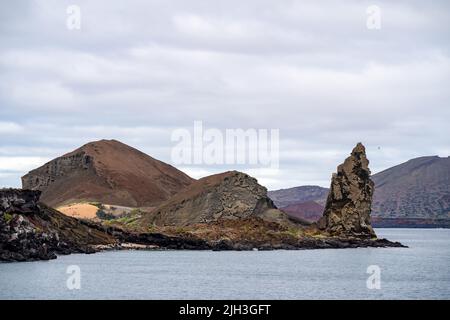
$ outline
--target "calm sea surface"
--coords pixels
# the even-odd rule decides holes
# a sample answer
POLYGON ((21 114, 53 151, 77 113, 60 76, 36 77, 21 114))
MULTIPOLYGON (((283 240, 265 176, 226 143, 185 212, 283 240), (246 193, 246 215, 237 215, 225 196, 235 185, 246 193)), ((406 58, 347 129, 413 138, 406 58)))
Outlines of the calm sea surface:
POLYGON ((188 251, 126 251, 104 252, 92 255, 78 255, 62 256, 52 261, 20 263, 0 263, 0 299, 221 299, 432 299, 450 299, 450 229, 376 229, 379 236, 404 243, 411 248, 364 249, 338 249, 290 251, 236 252, 188 251), (380 266, 381 289, 368 289, 366 283, 369 276, 366 269, 372 265, 380 266), (67 286, 67 268, 74 265, 80 268, 80 290, 69 290, 67 286))

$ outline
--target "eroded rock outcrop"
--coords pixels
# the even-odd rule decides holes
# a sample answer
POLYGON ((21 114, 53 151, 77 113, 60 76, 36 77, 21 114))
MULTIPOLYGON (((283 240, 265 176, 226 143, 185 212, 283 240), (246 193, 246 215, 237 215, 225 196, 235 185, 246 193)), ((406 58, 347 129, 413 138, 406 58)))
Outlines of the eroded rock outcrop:
POLYGON ((344 163, 338 166, 337 173, 333 173, 330 189, 323 216, 318 222, 319 229, 323 230, 334 236, 345 237, 372 238, 376 238, 375 233, 370 223, 370 218, 372 199, 374 191, 374 184, 370 177, 370 171, 368 167, 369 162, 366 156, 365 147, 359 142, 344 163))
POLYGON ((143 219, 144 223, 165 226, 172 225, 183 226, 201 223, 208 223, 223 219, 245 219, 251 217, 259 217, 266 220, 282 223, 289 223, 289 219, 287 215, 276 208, 272 201, 267 197, 267 189, 259 184, 256 179, 238 171, 231 171, 206 177, 195 182, 163 204, 144 216, 143 219))

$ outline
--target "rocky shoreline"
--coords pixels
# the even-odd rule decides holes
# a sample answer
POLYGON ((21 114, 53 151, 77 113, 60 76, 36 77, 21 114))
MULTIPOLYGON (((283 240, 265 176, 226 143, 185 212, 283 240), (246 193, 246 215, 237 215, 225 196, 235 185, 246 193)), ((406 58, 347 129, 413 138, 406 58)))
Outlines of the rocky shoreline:
POLYGON ((90 254, 107 250, 208 250, 219 251, 234 250, 239 251, 262 250, 292 250, 373 247, 405 247, 401 244, 383 239, 367 239, 351 238, 303 236, 298 237, 290 234, 288 229, 275 222, 269 222, 259 218, 252 218, 233 221, 229 220, 218 221, 214 223, 194 225, 191 231, 184 231, 180 234, 174 233, 168 228, 166 233, 158 232, 132 232, 116 227, 109 227, 92 222, 79 220, 64 215, 50 208, 39 202, 39 191, 5 189, 0 191, 0 262, 14 262, 47 260, 56 259, 58 255, 64 255, 76 253, 90 254))
POLYGON ((196 246, 182 244, 178 246, 161 247, 154 245, 148 245, 132 243, 128 243, 108 245, 97 245, 89 246, 84 249, 75 249, 71 248, 40 251, 32 251, 28 254, 24 254, 17 252, 0 252, 0 263, 11 262, 22 262, 43 261, 57 259, 57 256, 75 254, 93 254, 104 251, 120 251, 127 250, 150 251, 177 251, 181 250, 218 251, 263 251, 286 250, 305 250, 367 248, 408 248, 397 242, 391 242, 385 239, 380 239, 367 241, 353 240, 326 239, 318 241, 311 239, 299 242, 298 245, 282 244, 273 246, 267 245, 254 245, 246 243, 232 243, 225 241, 221 241, 214 244, 207 244, 196 246))
POLYGON ((209 251, 262 251, 285 250, 310 250, 327 249, 372 248, 406 248, 408 247, 398 242, 392 242, 386 239, 367 240, 353 239, 336 239, 332 238, 319 240, 310 238, 301 240, 296 244, 280 244, 276 245, 244 243, 234 243, 226 240, 210 243, 198 244, 198 247, 191 244, 184 244, 164 246, 160 246, 152 244, 122 243, 113 245, 103 245, 93 246, 94 252, 107 251, 136 250, 149 251, 193 250, 209 251))
POLYGON ((319 235, 313 235, 318 232, 313 225, 308 228, 305 235, 297 237, 289 234, 287 228, 273 222, 268 222, 259 218, 251 218, 239 220, 220 220, 214 223, 206 224, 197 224, 179 234, 174 233, 169 227, 162 232, 144 233, 123 231, 123 229, 114 227, 107 227, 85 221, 91 228, 98 228, 112 235, 119 241, 115 244, 103 246, 95 246, 95 250, 181 250, 246 251, 257 250, 261 251, 276 250, 344 249, 349 248, 408 248, 402 244, 385 239, 329 236, 319 235), (240 228, 247 230, 264 230, 264 234, 252 233, 244 233, 240 228))

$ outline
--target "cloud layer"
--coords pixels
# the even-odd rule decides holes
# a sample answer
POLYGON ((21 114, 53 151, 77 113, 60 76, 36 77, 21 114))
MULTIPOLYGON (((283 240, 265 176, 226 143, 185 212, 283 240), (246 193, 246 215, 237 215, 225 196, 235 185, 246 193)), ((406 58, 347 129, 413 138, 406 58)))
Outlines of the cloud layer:
MULTIPOLYGON (((0 17, 0 186, 20 186, 20 175, 50 159, 90 141, 105 138, 118 139, 164 161, 170 162, 171 132, 178 128, 192 128, 195 120, 203 120, 204 126, 219 129, 247 128, 280 129, 280 170, 239 166, 235 167, 254 175, 271 189, 306 184, 328 185, 330 174, 359 140, 366 144, 372 169, 376 172, 414 157, 429 155, 449 156, 450 152, 449 106, 450 60, 449 54, 450 6, 445 0, 431 4, 421 1, 377 1, 381 14, 381 30, 368 30, 366 8, 374 3, 363 1, 314 1, 270 0, 233 1, 75 1, 55 1, 18 1, 4 5, 0 17), (73 4, 81 8, 81 30, 68 30, 66 7, 73 4)), ((205 165, 181 168, 197 177, 232 168, 205 165)))

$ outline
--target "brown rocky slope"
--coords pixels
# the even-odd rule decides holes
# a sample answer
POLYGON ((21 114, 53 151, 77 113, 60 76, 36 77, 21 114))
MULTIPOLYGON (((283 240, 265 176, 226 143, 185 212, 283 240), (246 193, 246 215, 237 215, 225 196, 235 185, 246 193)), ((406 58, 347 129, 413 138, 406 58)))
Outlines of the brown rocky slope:
POLYGON ((37 190, 42 191, 41 201, 50 206, 55 207, 65 204, 87 201, 93 201, 102 203, 132 207, 154 206, 164 201, 194 181, 193 179, 177 169, 116 140, 102 140, 89 143, 76 150, 57 158, 34 170, 22 177, 22 185, 24 189, 37 190))
POLYGON ((253 217, 265 218, 265 220, 289 224, 291 222, 286 214, 277 209, 267 195, 267 189, 259 184, 256 179, 238 171, 231 171, 214 175, 203 178, 196 181, 180 192, 144 216, 142 220, 144 224, 153 224, 161 226, 184 226, 202 223, 209 223, 225 219, 231 219, 235 220, 253 217))
POLYGON ((443 158, 435 156, 413 159, 397 166, 388 169, 374 175, 373 177, 376 187, 373 208, 374 216, 382 218, 393 218, 406 219, 410 218, 423 219, 446 219, 450 220, 450 157, 443 158))

